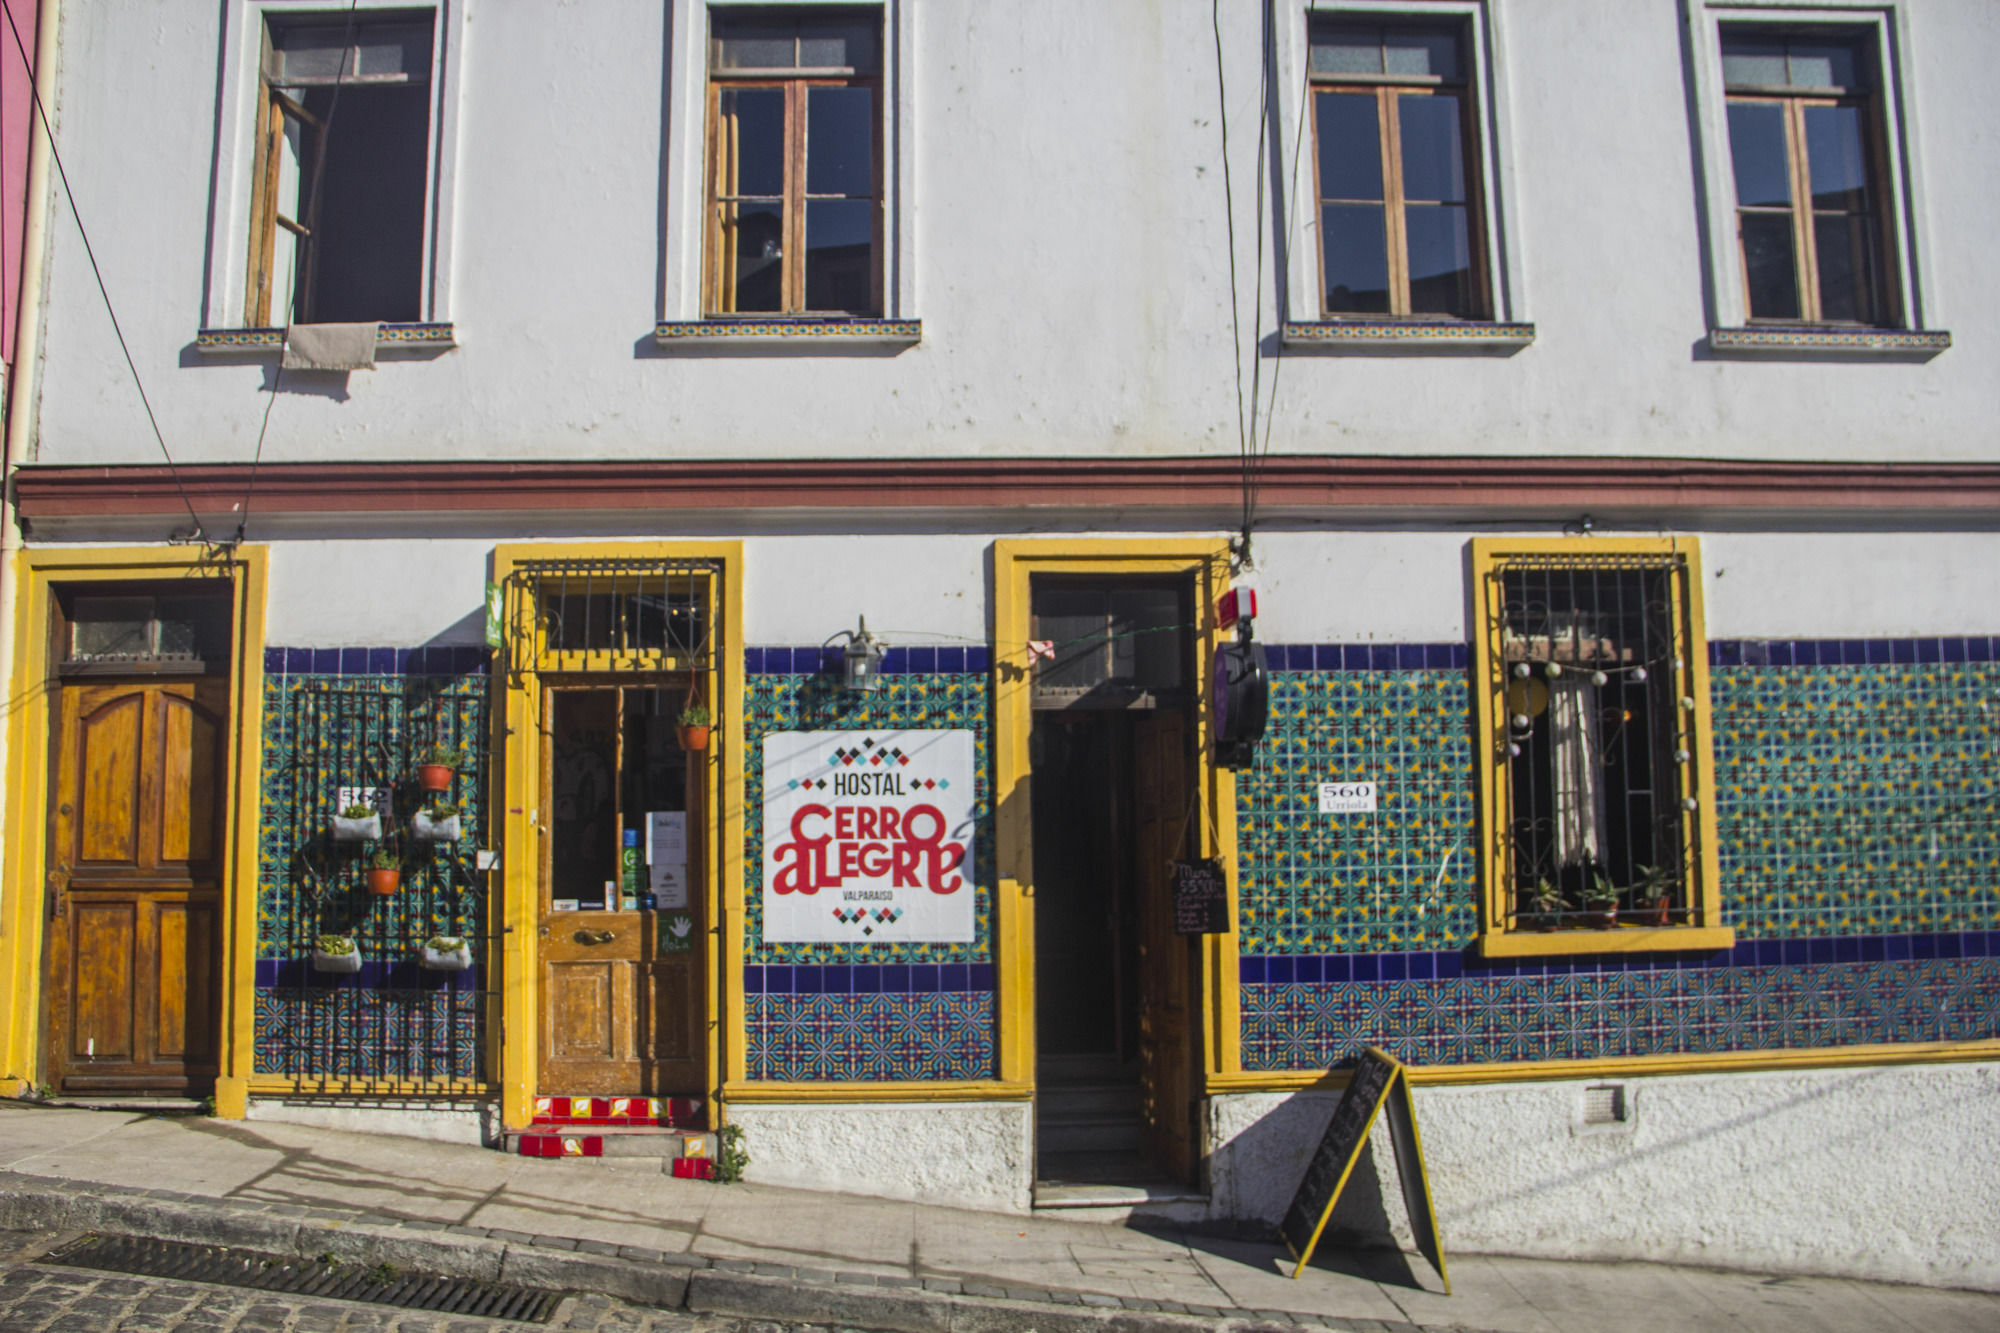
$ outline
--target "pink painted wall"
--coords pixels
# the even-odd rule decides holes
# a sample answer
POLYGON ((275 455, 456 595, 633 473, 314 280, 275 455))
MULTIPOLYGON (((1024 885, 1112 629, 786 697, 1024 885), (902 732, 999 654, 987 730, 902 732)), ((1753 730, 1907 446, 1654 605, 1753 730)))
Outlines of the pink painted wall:
POLYGON ((31 66, 23 61, 21 47, 32 58, 36 45, 37 0, 0 0, 5 12, 0 15, 0 360, 11 366, 14 354, 21 275, 22 234, 25 221, 25 197, 29 131, 33 112, 31 66), (15 46, 14 31, 19 31, 21 46, 15 46))

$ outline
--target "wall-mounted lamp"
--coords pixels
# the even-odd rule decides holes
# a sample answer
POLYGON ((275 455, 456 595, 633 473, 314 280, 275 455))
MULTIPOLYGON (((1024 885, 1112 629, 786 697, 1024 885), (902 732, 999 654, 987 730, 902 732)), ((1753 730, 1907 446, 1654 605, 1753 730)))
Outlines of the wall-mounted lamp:
POLYGON ((866 629, 865 616, 858 617, 858 629, 849 634, 842 655, 842 686, 847 691, 869 693, 881 689, 881 665, 884 653, 882 645, 866 629))

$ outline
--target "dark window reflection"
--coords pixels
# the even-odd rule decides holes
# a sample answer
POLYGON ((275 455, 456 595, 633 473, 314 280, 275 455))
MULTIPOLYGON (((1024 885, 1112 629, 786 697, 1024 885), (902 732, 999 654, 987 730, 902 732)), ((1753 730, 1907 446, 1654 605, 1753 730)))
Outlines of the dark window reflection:
POLYGON ((874 205, 872 200, 810 200, 806 206, 806 306, 809 310, 866 313, 872 310, 872 269, 874 205))
POLYGON ((1397 98, 1405 199, 1461 203, 1466 199, 1461 140, 1462 105, 1459 98, 1445 93, 1432 96, 1401 96, 1397 98))
POLYGON ((1776 103, 1733 103, 1727 108, 1732 160, 1738 203, 1741 207, 1788 206, 1792 199, 1783 110, 1776 103))
POLYGON ((1412 313, 1469 317, 1472 313, 1472 277, 1466 208, 1455 205, 1411 205, 1405 211, 1412 313))
POLYGON ((815 195, 868 195, 874 191, 874 96, 869 88, 815 87, 808 90, 807 129, 807 193, 815 195))
POLYGON ((1323 270, 1326 284, 1326 309, 1333 313, 1386 313, 1390 310, 1385 212, 1379 205, 1327 205, 1322 211, 1323 270))
POLYGON ((1378 200, 1383 199, 1379 124, 1377 101, 1373 94, 1320 94, 1316 100, 1317 120, 1316 137, 1319 159, 1319 188, 1323 199, 1378 200))
POLYGON ((1790 214, 1741 214, 1740 223, 1751 317, 1768 319, 1794 319, 1800 316, 1791 220, 1790 214))
POLYGON ((1873 323, 1877 316, 1874 297, 1875 283, 1871 218, 1855 215, 1834 215, 1815 218, 1815 235, 1821 316, 1822 320, 1873 323))
POLYGON ((1803 109, 1813 207, 1823 210, 1861 210, 1869 207, 1867 158, 1861 108, 1854 106, 1809 106, 1803 109))
POLYGON ((784 189, 784 90, 775 88, 725 90, 720 94, 726 195, 781 195, 784 189))
POLYGON ((782 309, 783 254, 782 249, 782 201, 768 200, 726 205, 725 234, 733 263, 732 310, 743 312, 774 312, 782 309))

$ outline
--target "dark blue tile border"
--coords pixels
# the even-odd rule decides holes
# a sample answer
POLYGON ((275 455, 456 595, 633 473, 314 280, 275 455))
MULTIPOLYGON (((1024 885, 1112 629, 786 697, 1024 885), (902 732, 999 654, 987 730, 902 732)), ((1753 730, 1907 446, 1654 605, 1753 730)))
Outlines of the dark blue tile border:
POLYGON ((867 994, 992 992, 995 988, 994 966, 990 963, 868 964, 835 964, 747 965, 743 971, 746 994, 867 994))
POLYGON ((264 667, 267 675, 346 675, 357 676, 438 675, 464 676, 488 673, 491 666, 491 650, 483 645, 378 646, 335 648, 270 647, 265 650, 264 667))
MULTIPOLYGON (((990 670, 990 647, 986 645, 912 645, 885 649, 881 675, 983 674, 990 670)), ((752 675, 811 675, 840 670, 841 654, 839 647, 801 646, 765 646, 745 648, 745 673, 752 675)))
POLYGON ((1862 964, 1944 958, 2000 956, 2000 931, 1982 931, 1741 941, 1734 948, 1706 955, 1675 953, 1583 955, 1511 962, 1482 960, 1468 951, 1316 955, 1240 955, 1239 985, 1390 983, 1408 980, 1450 980, 1461 977, 1556 976, 1615 972, 1672 970, 1693 967, 1751 967, 1862 964))
POLYGON ((254 971, 254 987, 261 991, 291 992, 345 988, 385 990, 474 992, 482 989, 483 970, 479 965, 459 972, 427 971, 413 960, 401 959, 392 962, 364 960, 360 972, 348 974, 328 974, 312 971, 310 959, 258 959, 254 971))
POLYGON ((1811 666, 1916 665, 1982 663, 1994 660, 1992 636, 1930 636, 1865 639, 1710 640, 1711 666, 1811 666))

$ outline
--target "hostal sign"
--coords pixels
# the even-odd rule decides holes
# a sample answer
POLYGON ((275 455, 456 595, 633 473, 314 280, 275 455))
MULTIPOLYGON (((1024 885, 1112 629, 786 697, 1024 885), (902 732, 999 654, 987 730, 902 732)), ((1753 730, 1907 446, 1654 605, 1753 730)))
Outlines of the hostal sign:
POLYGON ((763 742, 764 801, 763 938, 772 943, 974 942, 975 932, 973 865, 974 743, 970 730, 772 732, 763 742))

